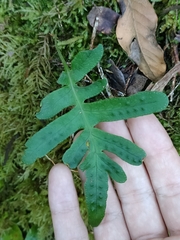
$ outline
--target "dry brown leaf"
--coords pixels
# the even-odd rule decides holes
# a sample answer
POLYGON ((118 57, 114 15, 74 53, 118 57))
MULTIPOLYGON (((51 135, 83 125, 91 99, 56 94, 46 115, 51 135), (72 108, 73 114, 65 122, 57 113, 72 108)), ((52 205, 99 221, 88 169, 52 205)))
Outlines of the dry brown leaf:
POLYGON ((150 79, 155 82, 159 80, 164 74, 166 70, 166 65, 164 61, 163 55, 163 51, 157 43, 155 37, 155 33, 157 25, 157 17, 155 12, 152 6, 148 0, 120 0, 120 5, 124 4, 126 9, 123 15, 119 18, 116 30, 117 39, 122 48, 126 51, 129 57, 138 65, 140 70, 150 79))

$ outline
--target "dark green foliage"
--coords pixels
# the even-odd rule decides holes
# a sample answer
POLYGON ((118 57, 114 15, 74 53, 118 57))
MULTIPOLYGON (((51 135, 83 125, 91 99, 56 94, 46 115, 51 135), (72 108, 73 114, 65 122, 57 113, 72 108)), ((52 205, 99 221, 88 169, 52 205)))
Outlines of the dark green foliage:
POLYGON ((121 167, 110 159, 104 152, 106 150, 115 154, 125 161, 133 165, 140 165, 145 156, 145 152, 133 143, 121 137, 104 132, 94 127, 100 122, 107 121, 113 121, 146 115, 155 112, 163 110, 167 106, 168 102, 166 95, 159 92, 142 92, 127 98, 114 98, 101 100, 89 103, 85 102, 88 98, 96 95, 102 91, 107 84, 105 80, 97 81, 87 87, 79 87, 75 84, 80 81, 100 60, 103 54, 103 47, 100 45, 92 50, 83 51, 77 54, 72 63, 71 70, 67 65, 60 52, 59 54, 65 68, 65 72, 62 72, 58 81, 62 85, 61 89, 50 93, 41 103, 42 107, 39 114, 36 115, 40 118, 52 117, 66 107, 74 106, 71 110, 65 114, 59 117, 35 134, 27 141, 25 153, 23 157, 23 161, 28 164, 34 163, 35 160, 42 157, 71 135, 80 130, 82 131, 75 142, 65 154, 62 161, 71 168, 77 168, 83 157, 85 157, 79 168, 86 173, 85 192, 90 224, 95 227, 100 223, 104 216, 105 212, 107 195, 108 179, 108 173, 112 179, 122 183, 126 181, 126 176, 121 167), (66 96, 66 105, 60 103, 64 101, 64 94, 60 94, 65 88, 66 96), (59 103, 59 107, 55 106, 59 103))

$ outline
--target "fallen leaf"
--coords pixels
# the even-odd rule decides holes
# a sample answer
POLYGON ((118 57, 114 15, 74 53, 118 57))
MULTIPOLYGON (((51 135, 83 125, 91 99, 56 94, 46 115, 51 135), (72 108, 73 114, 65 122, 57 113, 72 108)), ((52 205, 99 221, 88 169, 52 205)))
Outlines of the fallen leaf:
POLYGON ((137 70, 134 71, 134 70, 127 73, 125 69, 119 69, 111 59, 110 58, 109 62, 111 65, 106 73, 110 88, 111 88, 112 92, 113 95, 115 91, 115 96, 119 96, 122 94, 128 96, 132 95, 142 90, 144 87, 146 83, 147 79, 144 75, 137 73, 137 70))
POLYGON ((105 34, 110 34, 114 26, 115 26, 120 15, 112 10, 108 8, 100 6, 101 7, 96 7, 96 6, 92 8, 92 9, 89 13, 87 17, 88 20, 90 25, 93 27, 95 22, 95 19, 98 18, 98 22, 97 31, 101 32, 105 34))
POLYGON ((144 75, 142 75, 135 73, 134 76, 134 78, 132 82, 127 86, 126 95, 129 96, 134 94, 142 90, 144 87, 146 83, 147 79, 144 75))
POLYGON ((119 92, 125 93, 125 91, 126 83, 125 78, 121 70, 116 66, 114 62, 111 59, 108 61, 111 65, 108 70, 110 71, 106 73, 107 77, 108 77, 108 81, 111 88, 116 90, 117 91, 121 91, 119 92))
POLYGON ((123 10, 124 14, 119 19, 117 24, 116 33, 118 41, 122 48, 126 51, 128 55, 138 66, 141 71, 150 79, 155 82, 159 80, 164 74, 166 70, 166 65, 164 61, 163 55, 163 51, 157 43, 155 35, 157 24, 157 17, 155 12, 152 6, 148 0, 119 0, 120 8, 123 4, 123 10))

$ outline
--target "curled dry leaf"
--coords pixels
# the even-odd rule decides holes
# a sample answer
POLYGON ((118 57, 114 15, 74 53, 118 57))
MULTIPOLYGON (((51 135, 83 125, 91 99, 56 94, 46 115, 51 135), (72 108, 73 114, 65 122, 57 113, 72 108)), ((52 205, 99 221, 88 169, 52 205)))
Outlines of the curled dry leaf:
POLYGON ((115 96, 119 96, 123 94, 124 95, 129 96, 134 94, 142 90, 144 87, 146 83, 147 79, 144 75, 140 74, 137 73, 137 69, 132 71, 131 69, 127 71, 127 69, 126 69, 121 68, 120 70, 110 58, 109 62, 111 65, 107 71, 106 72, 107 77, 109 84, 110 88, 111 87, 113 95, 115 91, 115 96))
POLYGON ((129 96, 134 94, 142 90, 144 87, 146 83, 147 79, 145 76, 137 73, 135 73, 133 78, 131 82, 127 87, 126 91, 126 95, 129 96))
POLYGON ((127 53, 130 58, 138 65, 140 70, 150 79, 155 82, 159 80, 164 74, 166 69, 166 65, 164 61, 163 55, 163 51, 157 43, 155 37, 155 33, 157 25, 157 17, 155 12, 148 0, 119 0, 120 7, 125 5, 125 12, 123 8, 124 14, 119 19, 117 24, 116 33, 118 41, 121 46, 127 53))
POLYGON ((106 70, 106 75, 112 95, 114 96, 118 96, 123 95, 125 94, 126 82, 124 75, 120 69, 116 66, 112 59, 111 59, 107 62, 112 65, 106 70))
POLYGON ((92 9, 89 13, 87 17, 88 20, 90 25, 93 27, 95 22, 95 20, 98 16, 98 22, 97 31, 101 32, 105 34, 110 34, 114 26, 115 26, 120 15, 112 10, 108 8, 100 6, 101 7, 96 7, 96 6, 92 8, 92 9))

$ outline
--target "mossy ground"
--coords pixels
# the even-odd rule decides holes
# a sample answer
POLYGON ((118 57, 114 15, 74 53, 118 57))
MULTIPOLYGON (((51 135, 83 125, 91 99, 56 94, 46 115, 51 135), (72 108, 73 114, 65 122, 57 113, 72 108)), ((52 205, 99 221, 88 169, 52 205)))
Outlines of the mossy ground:
MULTIPOLYGON (((57 0, 51 1, 43 0, 39 1, 33 0, 28 1, 20 0, 13 1, 7 0, 2 0, 0 4, 0 112, 1 130, 0 139, 1 143, 0 150, 0 233, 2 234, 13 226, 14 224, 18 225, 24 236, 33 225, 37 226, 39 239, 53 239, 53 232, 48 203, 47 192, 47 175, 53 164, 45 157, 37 161, 32 166, 25 166, 21 159, 26 142, 28 138, 45 125, 47 121, 42 122, 35 118, 35 114, 39 109, 41 99, 58 86, 56 81, 62 70, 62 67, 54 47, 53 35, 57 35, 61 45, 61 50, 66 60, 70 62, 78 51, 89 49, 92 29, 88 24, 86 17, 93 5, 106 6, 118 11, 117 3, 115 0, 110 3, 102 1, 77 0, 69 1, 71 0, 63 1, 57 0)), ((166 61, 169 69, 174 65, 175 58, 173 52, 174 46, 178 46, 174 39, 175 34, 180 28, 180 13, 176 10, 174 10, 162 15, 162 10, 177 3, 177 0, 163 0, 154 4, 159 20, 158 29, 157 33, 158 41, 162 47, 166 47, 165 54, 166 61)), ((180 91, 180 86, 175 91, 173 99, 167 110, 160 114, 159 117, 172 139, 180 154, 180 136, 179 132, 180 126, 180 103, 179 99, 180 91)), ((95 43, 103 43, 105 50, 103 59, 104 63, 111 57, 115 61, 120 57, 124 60, 123 64, 126 64, 126 56, 122 51, 116 40, 115 33, 109 36, 99 34, 96 39, 95 43)), ((73 173, 81 207, 81 211, 87 225, 87 216, 81 183, 77 173, 73 173)), ((64 151, 69 147, 69 139, 58 146, 48 155, 56 163, 60 162, 64 151)), ((168 95, 171 90, 170 83, 165 90, 168 95)), ((180 82, 180 77, 177 75, 176 81, 180 82)), ((88 225, 90 236, 92 229, 88 225)))

